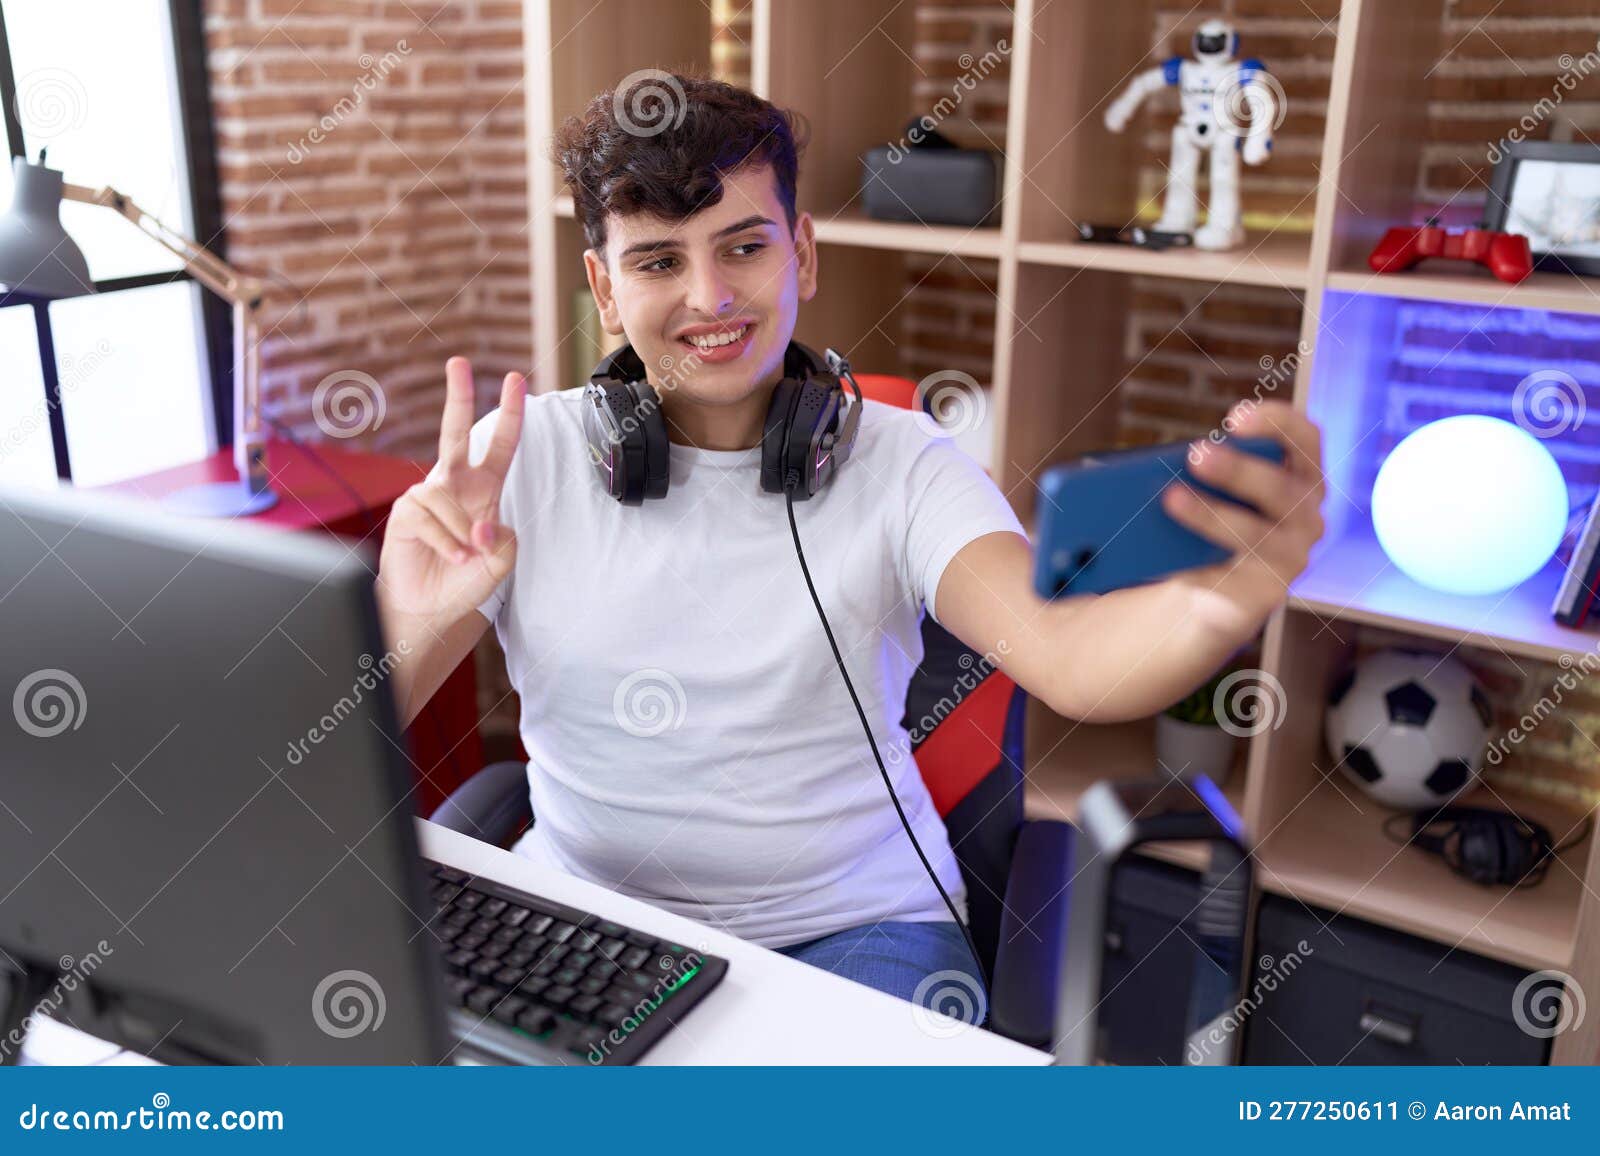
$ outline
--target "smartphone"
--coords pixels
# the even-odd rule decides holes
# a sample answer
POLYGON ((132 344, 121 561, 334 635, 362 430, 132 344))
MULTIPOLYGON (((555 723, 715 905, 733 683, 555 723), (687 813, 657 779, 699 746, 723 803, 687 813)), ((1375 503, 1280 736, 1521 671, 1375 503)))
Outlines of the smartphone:
MULTIPOLYGON (((1157 580, 1178 571, 1218 563, 1230 557, 1230 552, 1170 518, 1160 504, 1159 493, 1179 478, 1198 490, 1251 510, 1255 508, 1201 481, 1189 470, 1189 441, 1095 454, 1048 470, 1041 481, 1036 528, 1035 590, 1044 598, 1104 592, 1157 580)), ((1280 465, 1284 459, 1283 445, 1270 438, 1224 437, 1221 443, 1280 465)))

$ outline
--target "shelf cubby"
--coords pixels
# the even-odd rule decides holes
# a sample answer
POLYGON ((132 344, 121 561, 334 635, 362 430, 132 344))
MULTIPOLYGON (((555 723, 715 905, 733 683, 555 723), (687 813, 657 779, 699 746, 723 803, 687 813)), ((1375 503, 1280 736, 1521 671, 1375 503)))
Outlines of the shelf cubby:
MULTIPOLYGON (((1097 781, 1147 779, 1159 772, 1152 719, 1116 724, 1089 724, 1063 718, 1035 703, 1030 703, 1027 737, 1029 754, 1024 801, 1026 818, 1074 822, 1081 794, 1097 781)), ((1194 870, 1204 869, 1209 855, 1204 844, 1166 843, 1148 845, 1141 853, 1194 870)), ((1244 807, 1243 765, 1246 757, 1242 749, 1233 773, 1223 784, 1223 793, 1237 810, 1244 807)))
POLYGON ((1217 253, 1184 248, 1155 251, 1129 245, 1084 242, 1076 239, 1055 241, 1024 241, 1018 246, 1021 261, 1035 264, 1177 278, 1225 284, 1247 284, 1303 291, 1309 283, 1309 236, 1285 232, 1253 232, 1239 249, 1217 253))
MULTIPOLYGON (((1259 883, 1263 890, 1429 939, 1439 945, 1441 960, 1452 951, 1467 951, 1533 970, 1572 968, 1575 930, 1584 892, 1587 846, 1563 852, 1539 886, 1518 890, 1485 887, 1460 877, 1437 857, 1393 840, 1382 827, 1391 812, 1377 806, 1337 771, 1310 789, 1261 841, 1257 855, 1259 883)), ((1573 833, 1577 820, 1570 810, 1542 800, 1477 789, 1459 800, 1464 806, 1515 807, 1518 812, 1550 826, 1558 839, 1573 833)))
MULTIPOLYGON (((822 223, 842 220, 845 234, 854 226, 884 224, 861 219, 861 154, 872 147, 898 142, 907 148, 907 125, 918 111, 910 96, 921 67, 903 46, 913 43, 916 8, 911 4, 884 6, 828 0, 768 0, 755 6, 752 23, 752 87, 779 106, 801 110, 811 133, 802 160, 798 199, 822 223), (885 99, 889 93, 905 95, 899 99, 885 99)), ((998 226, 987 231, 998 237, 998 226)))
POLYGON ((1448 594, 1423 587, 1393 566, 1367 524, 1350 526, 1338 540, 1324 541, 1309 567, 1291 587, 1291 604, 1327 618, 1389 628, 1445 643, 1477 646, 1544 661, 1576 661, 1600 642, 1594 633, 1560 626, 1550 617, 1550 609, 1564 570, 1554 559, 1531 578, 1503 594, 1470 596, 1448 594))
POLYGON ((1600 316, 1600 286, 1589 280, 1551 272, 1535 272, 1515 285, 1498 280, 1488 270, 1473 264, 1451 261, 1425 261, 1407 272, 1378 274, 1365 267, 1364 261, 1360 270, 1329 272, 1325 282, 1328 292, 1370 295, 1397 299, 1510 308, 1520 308, 1600 316))
MULTIPOLYGON (((1541 885, 1520 890, 1483 887, 1454 874, 1439 858, 1396 842, 1383 828, 1393 812, 1377 804, 1338 769, 1323 740, 1323 718, 1329 688, 1356 652, 1356 630, 1308 610, 1294 607, 1276 619, 1265 643, 1264 662, 1282 683, 1284 710, 1252 742, 1252 768, 1244 813, 1256 843, 1259 885, 1266 891, 1417 935, 1440 943, 1441 953, 1465 950, 1532 969, 1577 967, 1573 952, 1592 848, 1587 841, 1563 852, 1541 885)), ((1575 832, 1582 813, 1561 802, 1479 786, 1461 800, 1466 805, 1509 807, 1548 824, 1558 843, 1575 832)), ((1453 648, 1436 644, 1441 654, 1453 648)))

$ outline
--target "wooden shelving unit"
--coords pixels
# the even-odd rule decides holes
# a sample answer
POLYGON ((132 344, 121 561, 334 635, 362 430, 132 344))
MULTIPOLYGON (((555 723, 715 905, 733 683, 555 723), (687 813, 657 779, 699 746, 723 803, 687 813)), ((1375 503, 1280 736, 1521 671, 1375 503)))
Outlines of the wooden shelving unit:
POLYGON ((1446 594, 1419 587, 1391 564, 1366 524, 1349 527, 1340 538, 1322 550, 1292 587, 1290 605, 1330 619, 1334 618, 1389 628, 1449 643, 1464 642, 1469 645, 1546 662, 1575 662, 1595 647, 1594 634, 1557 625, 1549 614, 1563 570, 1554 561, 1524 583, 1500 595, 1473 597, 1446 594))
POLYGON ((1023 241, 1018 248, 1022 262, 1120 273, 1180 278, 1218 283, 1246 284, 1303 291, 1309 283, 1309 238, 1304 235, 1252 233, 1239 249, 1221 253, 1186 250, 1147 251, 1137 248, 1086 243, 1079 241, 1023 241))
MULTIPOLYGON (((1383 833, 1382 821, 1390 814, 1337 774, 1305 793, 1282 819, 1271 841, 1277 851, 1261 854, 1259 883, 1265 890, 1293 897, 1305 903, 1395 927, 1440 943, 1444 948, 1468 951, 1532 969, 1572 969, 1576 913, 1581 903, 1587 845, 1566 851, 1541 886, 1520 892, 1490 891, 1461 881, 1438 859, 1406 850, 1383 833)), ((1568 811, 1536 802, 1518 802, 1520 810, 1566 836, 1574 823, 1568 811)), ((1482 789, 1461 800, 1465 805, 1499 806, 1500 800, 1482 789)))
MULTIPOLYGON (((1076 821, 1079 797, 1092 783, 1102 780, 1148 779, 1157 763, 1153 719, 1114 725, 1094 725, 1063 719, 1048 712, 1037 712, 1031 717, 1026 743, 1030 755, 1024 806, 1027 819, 1076 821)), ((1195 870, 1205 867, 1210 851, 1202 844, 1163 843, 1145 848, 1143 854, 1195 870)), ((1232 773, 1223 783, 1223 793, 1237 810, 1244 811, 1243 748, 1232 773)))
POLYGON ((1578 314, 1600 314, 1600 288, 1591 281, 1555 273, 1536 272, 1517 285, 1507 285, 1476 265, 1463 265, 1455 271, 1443 273, 1432 271, 1436 266, 1425 265, 1403 274, 1378 275, 1366 269, 1330 272, 1325 279, 1326 288, 1334 292, 1367 294, 1410 300, 1535 309, 1578 314))
MULTIPOLYGON (((911 115, 913 6, 843 0, 752 0, 751 77, 756 92, 807 115, 813 137, 803 160, 800 202, 818 221, 822 291, 800 311, 799 338, 846 349, 861 369, 893 366, 907 288, 900 253, 948 254, 994 275, 998 286, 991 401, 992 473, 1029 524, 1036 480, 1049 465, 1116 443, 1115 388, 1127 370, 1123 343, 1135 276, 1281 288, 1302 298, 1301 350, 1293 370, 1292 399, 1321 424, 1332 486, 1323 547, 1265 633, 1262 667, 1285 688, 1290 706, 1281 726, 1253 736, 1228 788, 1256 839, 1262 889, 1425 937, 1446 954, 1466 950, 1529 968, 1560 968, 1591 995, 1600 993, 1600 864, 1592 839, 1564 856, 1541 888, 1511 893, 1480 888, 1384 841, 1380 812, 1341 780, 1330 780, 1321 735, 1322 703, 1359 623, 1375 624, 1443 643, 1550 661, 1592 650, 1592 639, 1550 623, 1547 573, 1504 600, 1449 599, 1423 592, 1389 567, 1373 542, 1363 502, 1371 487, 1352 462, 1380 402, 1374 362, 1399 301, 1600 313, 1600 286, 1544 274, 1510 287, 1471 267, 1436 263, 1403 275, 1373 276, 1364 259, 1386 226, 1410 221, 1426 129, 1427 74, 1448 46, 1439 43, 1444 0, 1344 0, 1337 27, 1311 233, 1253 233, 1245 247, 1223 254, 1084 245, 1077 241, 1077 221, 1127 221, 1138 205, 1139 132, 1104 132, 1102 108, 1149 55, 1156 0, 1104 4, 1016 0, 1009 44, 1009 103, 1000 224, 986 229, 931 228, 864 219, 856 196, 861 150, 898 138, 911 115)), ((563 387, 572 292, 583 286, 581 234, 544 148, 558 121, 638 68, 710 67, 710 10, 697 0, 525 0, 536 388, 563 387)), ((1097 778, 1150 773, 1153 723, 1080 727, 1035 706, 1030 717, 1029 813, 1070 817, 1082 790, 1097 778)), ((1554 1040, 1555 1062, 1594 1062, 1600 1052, 1600 1014, 1554 1040)), ((1564 831, 1564 813, 1516 798, 1564 831)), ((1197 860, 1182 848, 1168 856, 1193 867, 1197 860)), ((1283 0, 1286 17, 1303 14, 1296 0, 1283 0)))

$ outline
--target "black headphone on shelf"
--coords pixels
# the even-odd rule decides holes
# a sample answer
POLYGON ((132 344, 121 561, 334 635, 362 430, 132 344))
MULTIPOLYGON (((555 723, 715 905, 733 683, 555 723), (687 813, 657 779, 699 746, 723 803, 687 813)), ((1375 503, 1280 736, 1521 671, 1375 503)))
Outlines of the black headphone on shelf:
POLYGON ((1421 849, 1439 856, 1457 873, 1479 884, 1517 887, 1532 886, 1542 881, 1555 854, 1587 837, 1587 828, 1568 844, 1556 845, 1547 826, 1512 812, 1470 806, 1445 806, 1433 811, 1391 816, 1385 826, 1393 839, 1395 820, 1412 820, 1411 842, 1421 849))
MULTIPOLYGON (((850 457, 859 429, 863 397, 846 361, 830 348, 824 359, 798 341, 791 341, 784 354, 784 375, 773 390, 763 428, 760 479, 764 492, 789 494, 804 501, 822 490, 840 465, 850 457), (848 380, 856 399, 846 410, 841 377, 848 380)), ((591 461, 603 488, 624 505, 642 505, 645 499, 665 498, 669 484, 669 439, 659 397, 632 345, 625 344, 598 363, 583 391, 583 424, 591 461)))

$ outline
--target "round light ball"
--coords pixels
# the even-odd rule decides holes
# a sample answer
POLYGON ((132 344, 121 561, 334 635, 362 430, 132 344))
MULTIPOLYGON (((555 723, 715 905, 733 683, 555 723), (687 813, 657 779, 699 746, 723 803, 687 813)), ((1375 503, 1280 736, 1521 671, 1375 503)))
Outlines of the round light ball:
POLYGON ((1372 521, 1378 541, 1393 564, 1417 583, 1440 592, 1463 595, 1489 595, 1510 589, 1539 571, 1551 559, 1565 532, 1569 511, 1566 485, 1554 457, 1541 441, 1513 423, 1482 415, 1460 415, 1433 422, 1411 433, 1391 452, 1379 470, 1372 492, 1372 521))

